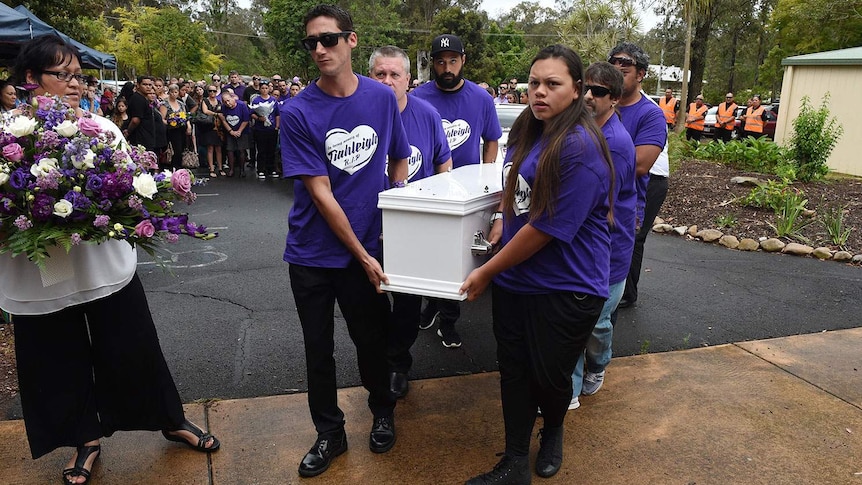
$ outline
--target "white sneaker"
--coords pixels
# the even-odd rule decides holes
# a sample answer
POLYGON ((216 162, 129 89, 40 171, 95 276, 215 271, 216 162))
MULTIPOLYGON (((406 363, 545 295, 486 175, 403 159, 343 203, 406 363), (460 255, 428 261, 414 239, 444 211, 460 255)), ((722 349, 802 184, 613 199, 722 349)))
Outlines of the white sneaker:
POLYGON ((584 377, 583 382, 582 390, 581 394, 586 395, 593 395, 599 391, 603 384, 604 377, 605 371, 597 373, 592 373, 587 371, 584 377))
POLYGON ((577 397, 573 397, 568 407, 568 410, 574 410, 579 408, 580 406, 579 398, 577 397))

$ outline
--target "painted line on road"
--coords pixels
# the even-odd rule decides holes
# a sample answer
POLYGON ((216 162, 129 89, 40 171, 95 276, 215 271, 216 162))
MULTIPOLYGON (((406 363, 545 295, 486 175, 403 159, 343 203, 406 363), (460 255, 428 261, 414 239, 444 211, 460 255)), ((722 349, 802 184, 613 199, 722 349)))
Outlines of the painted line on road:
POLYGON ((218 193, 196 193, 197 197, 201 197, 216 196, 221 195, 218 193))

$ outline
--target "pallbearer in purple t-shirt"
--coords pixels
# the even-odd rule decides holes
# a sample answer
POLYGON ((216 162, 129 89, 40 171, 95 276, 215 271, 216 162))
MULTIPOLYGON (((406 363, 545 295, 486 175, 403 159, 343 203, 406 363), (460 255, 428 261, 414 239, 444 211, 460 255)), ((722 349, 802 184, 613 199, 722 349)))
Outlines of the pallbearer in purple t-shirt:
MULTIPOLYGON (((434 82, 424 84, 413 90, 413 96, 426 100, 439 111, 452 154, 453 168, 471 164, 496 162, 498 148, 498 139, 503 134, 492 99, 484 89, 463 77, 463 70, 467 59, 464 47, 459 37, 448 33, 436 37, 432 42, 431 54, 434 82), (480 141, 484 141, 484 148, 480 151, 480 141)), ((459 301, 429 298, 429 302, 422 314, 420 328, 426 329, 438 324, 437 333, 446 348, 456 348, 461 346, 461 339, 454 326, 460 315, 459 301)))
MULTIPOLYGON (((410 62, 406 52, 394 46, 385 46, 374 51, 369 60, 369 76, 392 88, 395 94, 403 123, 412 150, 408 163, 408 180, 413 181, 450 170, 453 165, 448 142, 442 127, 441 117, 434 108, 422 99, 407 96, 407 90, 410 80, 410 62)), ((397 398, 405 397, 409 389, 407 375, 412 365, 410 350, 418 335, 421 304, 421 296, 393 293, 393 308, 389 326, 387 352, 390 392, 397 398)))
POLYGON ((469 274, 461 289, 471 301, 479 297, 492 281, 493 330, 496 338, 505 433, 505 455, 491 471, 467 481, 467 485, 530 483, 529 447, 538 409, 542 411, 544 422, 535 466, 538 476, 549 477, 557 473, 562 465, 563 422, 572 396, 572 372, 608 296, 610 236, 614 187, 614 171, 606 141, 586 108, 583 97, 583 67, 579 56, 566 46, 554 45, 539 51, 531 66, 528 84, 529 108, 519 115, 510 132, 503 174, 502 217, 492 216, 491 243, 499 241, 503 247, 486 263, 469 274))
POLYGON ((298 467, 302 477, 317 476, 328 468, 332 459, 347 450, 344 416, 337 403, 336 372, 334 357, 334 305, 337 300, 356 348, 361 381, 369 393, 368 404, 374 418, 368 442, 373 453, 390 451, 395 442, 394 411, 396 400, 389 392, 386 356, 386 326, 390 312, 388 297, 379 289, 380 282, 389 282, 379 263, 382 215, 377 206, 378 193, 387 187, 383 175, 388 157, 390 182, 397 185, 406 183, 407 158, 411 153, 394 94, 388 87, 352 71, 351 54, 358 41, 350 14, 338 6, 322 5, 312 8, 304 18, 306 36, 301 42, 319 68, 320 77, 309 85, 301 95, 281 105, 281 151, 284 176, 294 178, 294 204, 290 211, 284 260, 290 264, 289 277, 305 341, 309 409, 319 438, 298 467))
POLYGON ((609 288, 609 298, 605 303, 598 321, 586 345, 585 353, 580 354, 573 376, 573 394, 569 409, 577 409, 580 405, 579 394, 593 395, 602 387, 606 367, 611 360, 613 329, 610 316, 615 310, 623 294, 629 269, 635 237, 637 192, 635 182, 635 148, 631 137, 621 122, 615 107, 622 96, 623 74, 608 62, 596 62, 586 70, 585 101, 593 115, 595 121, 601 128, 610 150, 615 170, 614 224, 611 228, 611 250, 609 288), (586 374, 583 372, 586 360, 586 374))

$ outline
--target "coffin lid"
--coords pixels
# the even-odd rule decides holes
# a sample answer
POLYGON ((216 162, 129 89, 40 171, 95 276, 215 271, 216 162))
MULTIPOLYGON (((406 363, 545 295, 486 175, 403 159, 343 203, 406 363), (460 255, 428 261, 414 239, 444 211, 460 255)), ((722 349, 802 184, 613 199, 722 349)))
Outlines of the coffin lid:
POLYGON ((379 194, 378 208, 453 215, 466 215, 484 209, 490 200, 499 199, 502 188, 502 163, 476 164, 459 167, 449 172, 435 175, 421 180, 409 183, 406 187, 390 189, 379 194))

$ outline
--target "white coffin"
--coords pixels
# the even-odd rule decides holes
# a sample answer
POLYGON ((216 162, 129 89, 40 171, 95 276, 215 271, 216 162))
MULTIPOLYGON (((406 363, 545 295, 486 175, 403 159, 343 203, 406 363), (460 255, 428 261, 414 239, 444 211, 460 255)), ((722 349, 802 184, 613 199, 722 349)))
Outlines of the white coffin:
POLYGON ((471 251, 475 232, 481 231, 488 236, 490 215, 498 208, 501 194, 501 163, 469 165, 411 183, 407 187, 390 189, 379 194, 378 208, 382 209, 383 225, 384 270, 390 282, 381 288, 390 291, 464 301, 466 297, 458 292, 467 274, 487 260, 487 256, 474 256, 471 251))

